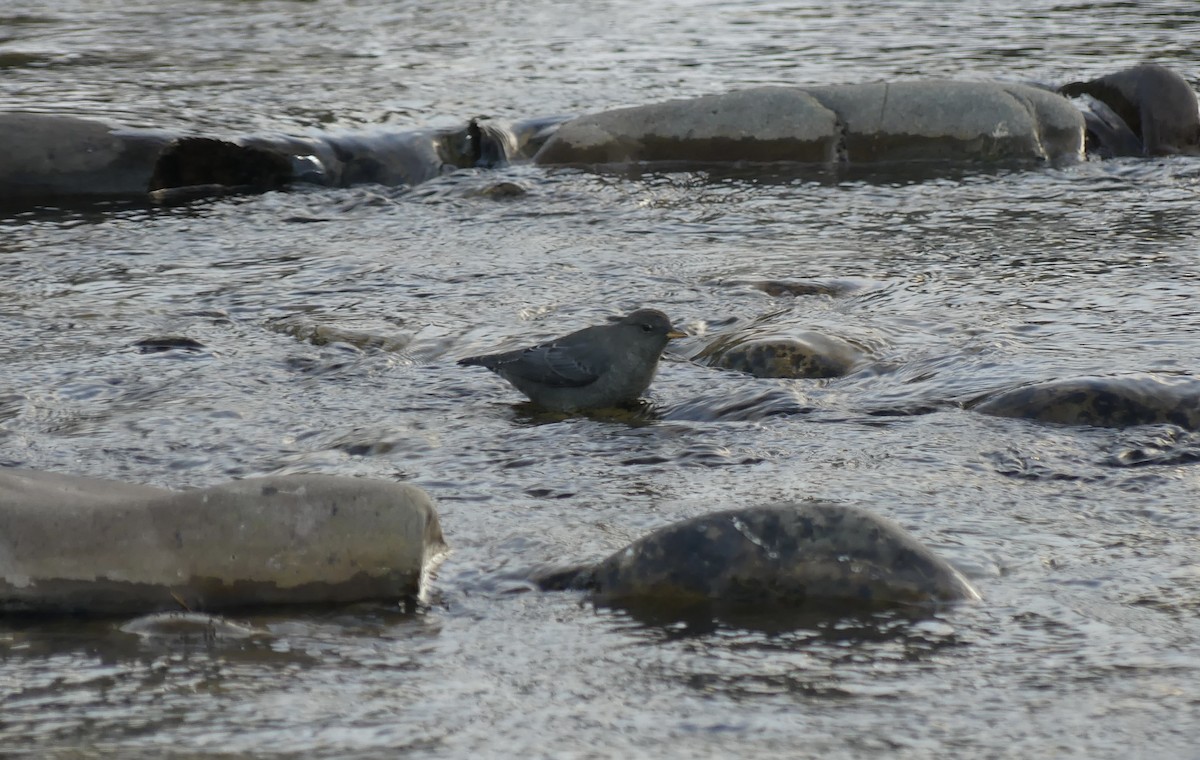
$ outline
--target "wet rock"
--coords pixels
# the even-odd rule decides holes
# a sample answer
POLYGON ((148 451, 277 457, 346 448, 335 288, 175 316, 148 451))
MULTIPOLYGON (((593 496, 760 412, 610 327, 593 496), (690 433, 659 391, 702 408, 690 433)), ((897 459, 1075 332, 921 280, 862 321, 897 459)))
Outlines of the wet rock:
POLYGON ((466 197, 479 197, 494 200, 505 200, 523 197, 528 194, 528 188, 521 184, 508 181, 501 181, 488 184, 481 188, 468 192, 466 197))
MULTIPOLYGON (((228 140, 147 130, 121 130, 98 122, 62 116, 0 112, 0 143, 9 148, 0 154, 0 200, 29 202, 49 198, 136 196, 165 205, 184 203, 198 198, 281 189, 297 181, 339 187, 370 183, 392 186, 413 186, 458 168, 493 167, 506 163, 522 149, 515 134, 502 127, 475 120, 456 128, 394 132, 332 134, 301 138, 281 135, 264 135, 228 140)), ((540 132, 531 125, 521 137, 534 141, 540 132)), ((541 131, 553 128, 544 124, 541 131)))
POLYGON ((1064 85, 1059 91, 1067 97, 1086 97, 1084 114, 1087 125, 1088 150, 1102 156, 1200 154, 1200 107, 1195 93, 1187 81, 1177 73, 1158 65, 1144 64, 1096 79, 1064 85))
POLYGON ((790 389, 772 388, 749 388, 693 399, 662 410, 661 419, 668 420, 711 421, 756 421, 778 416, 788 416, 812 413, 813 407, 790 389))
POLYGON ((1071 159, 1083 156, 1084 117, 1063 97, 1035 88, 994 82, 927 81, 801 88, 763 87, 704 97, 615 110, 581 117, 561 126, 534 158, 540 164, 603 164, 645 162, 734 162, 871 163, 887 161, 980 161, 1071 159))
POLYGON ((888 606, 979 599, 979 594, 960 573, 893 522, 850 506, 812 502, 722 511, 673 523, 638 540, 590 568, 556 570, 536 579, 544 589, 586 588, 597 603, 605 606, 686 610, 700 605, 731 611, 786 609, 826 605, 888 606))
POLYGON ((564 115, 556 115, 547 117, 538 117, 516 122, 510 128, 516 147, 515 157, 526 159, 531 159, 556 132, 562 124, 571 120, 574 116, 564 115))
POLYGON ((146 193, 160 153, 174 137, 168 133, 146 130, 121 130, 93 121, 71 117, 23 113, 0 113, 0 141, 5 147, 0 153, 0 199, 20 198, 33 200, 50 197, 93 196, 126 196, 146 193))
POLYGON ((1079 159, 1083 149, 1083 118, 1065 98, 1037 88, 1013 84, 932 80, 925 81, 818 87, 807 90, 816 100, 837 113, 845 134, 844 159, 849 162, 982 160, 986 161, 1079 159))
POLYGON ((185 336, 165 335, 147 338, 137 341, 132 344, 139 352, 148 354, 172 351, 179 351, 191 353, 206 351, 207 347, 199 341, 185 336))
POLYGON ((785 87, 763 87, 724 94, 621 109, 581 117, 562 125, 534 157, 539 164, 600 164, 672 161, 724 162, 735 161, 830 163, 836 159, 839 133, 836 115, 801 89, 785 87))
POLYGON ((172 141, 158 156, 147 188, 150 192, 176 190, 174 194, 160 192, 157 201, 165 203, 183 198, 187 195, 179 191, 190 188, 195 192, 216 185, 231 191, 250 192, 262 192, 284 186, 293 180, 292 164, 288 156, 276 150, 240 145, 228 141, 201 137, 184 137, 172 141))
POLYGON ((271 329, 317 346, 323 346, 341 343, 363 350, 374 349, 397 353, 402 353, 413 342, 413 336, 408 333, 397 333, 394 326, 386 323, 373 324, 364 329, 358 329, 332 324, 324 324, 299 316, 289 316, 270 321, 267 326, 271 329))
POLYGON ((744 372, 762 378, 827 378, 843 376, 865 361, 866 357, 862 351, 843 339, 814 332, 797 332, 786 336, 774 337, 749 337, 737 335, 719 339, 702 350, 695 359, 720 368, 744 372))
POLYGON ((1119 437, 1104 460, 1106 464, 1119 467, 1133 467, 1149 465, 1167 466, 1189 464, 1200 461, 1200 433, 1185 430, 1169 425, 1155 425, 1131 430, 1119 437))
POLYGON ((988 397, 970 406, 979 412, 995 416, 1016 417, 1058 424, 1119 428, 1151 424, 1172 424, 1190 430, 1200 429, 1200 380, 1191 377, 1147 374, 1085 377, 1051 381, 1017 388, 988 397))
POLYGON ((204 611, 283 604, 321 604, 376 600, 394 601, 419 595, 423 568, 444 549, 438 518, 429 497, 409 484, 319 475, 298 475, 248 479, 182 492, 141 485, 12 468, 0 469, 0 612, 124 614, 176 610, 204 611))
POLYGON ((839 297, 863 289, 869 282, 845 279, 826 279, 824 280, 733 280, 722 283, 728 285, 743 285, 760 291, 774 297, 792 297, 811 296, 839 297))

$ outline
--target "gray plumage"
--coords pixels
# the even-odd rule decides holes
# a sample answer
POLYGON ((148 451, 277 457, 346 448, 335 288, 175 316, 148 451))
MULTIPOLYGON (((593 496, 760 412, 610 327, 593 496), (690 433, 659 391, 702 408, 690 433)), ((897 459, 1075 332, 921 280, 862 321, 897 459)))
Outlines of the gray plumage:
POLYGON ((620 406, 637 400, 653 379, 661 355, 669 340, 687 334, 673 328, 670 320, 663 312, 652 309, 641 309, 619 318, 611 318, 611 324, 589 327, 532 347, 501 353, 469 357, 459 360, 459 365, 482 366, 504 378, 538 405, 551 410, 564 411, 620 406))

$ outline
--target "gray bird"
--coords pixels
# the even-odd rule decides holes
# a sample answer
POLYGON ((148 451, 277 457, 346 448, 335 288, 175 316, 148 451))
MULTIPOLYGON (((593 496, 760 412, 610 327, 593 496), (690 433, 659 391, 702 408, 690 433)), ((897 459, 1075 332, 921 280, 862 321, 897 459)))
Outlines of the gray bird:
POLYGON ((457 364, 485 367, 507 380, 536 404, 549 410, 562 411, 614 407, 636 401, 653 379, 661 355, 669 340, 687 335, 675 329, 667 315, 655 309, 640 309, 626 316, 610 318, 611 324, 592 326, 532 347, 501 353, 463 358, 457 364))

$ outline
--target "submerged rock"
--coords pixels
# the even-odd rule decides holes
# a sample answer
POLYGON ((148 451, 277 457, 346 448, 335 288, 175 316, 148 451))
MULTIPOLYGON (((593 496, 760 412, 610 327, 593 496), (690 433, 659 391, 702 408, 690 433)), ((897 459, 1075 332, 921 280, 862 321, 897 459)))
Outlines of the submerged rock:
POLYGON ((774 387, 767 388, 747 387, 702 396, 662 409, 662 419, 671 420, 714 421, 718 420, 727 422, 760 420, 778 416, 787 416, 812 413, 813 409, 794 389, 774 387))
POLYGON ((445 549, 433 502, 422 490, 408 484, 319 475, 297 475, 248 479, 180 493, 149 486, 20 469, 0 469, 0 612, 125 614, 173 610, 214 610, 282 604, 318 604, 411 598, 419 595, 423 571, 430 559, 445 549))
POLYGON ((187 612, 161 612, 134 618, 119 626, 120 631, 146 639, 169 640, 184 642, 198 641, 207 643, 216 641, 248 639, 265 633, 248 625, 218 616, 201 613, 187 612))
POLYGON ((910 161, 985 161, 1078 159, 1083 155, 1084 118, 1065 97, 1037 88, 1012 84, 932 80, 928 81, 816 87, 761 87, 716 95, 620 109, 581 117, 562 125, 535 156, 536 163, 581 165, 670 162, 724 163, 731 162, 793 162, 823 164, 910 161))
POLYGON ((595 602, 605 606, 686 610, 699 606, 738 612, 829 605, 891 606, 980 599, 979 594, 959 572, 894 523, 854 507, 815 502, 723 511, 677 522, 650 533, 590 568, 548 574, 538 580, 542 587, 587 589, 595 602))
POLYGON ((1186 376, 1168 376, 1149 374, 1135 374, 1109 377, 1099 376, 1050 381, 1009 390, 986 398, 972 407, 975 411, 996 416, 1025 418, 1050 423, 1120 428, 1151 424, 1172 424, 1190 430, 1200 430, 1200 380, 1186 376))
POLYGON ((730 280, 720 283, 727 285, 740 285, 752 288, 773 297, 794 296, 815 296, 838 297, 860 290, 868 286, 869 282, 865 280, 842 279, 790 280, 773 279, 769 280, 730 280))
POLYGON ((267 328, 317 346, 343 343, 362 350, 375 349, 401 354, 412 342, 413 337, 410 333, 398 332, 393 324, 382 322, 368 325, 366 329, 358 329, 335 324, 325 324, 305 315, 285 317, 269 321, 267 328))
POLYGON ((716 367, 744 372, 762 378, 827 378, 843 376, 865 361, 866 357, 861 350, 841 338, 808 331, 804 331, 778 337, 748 337, 741 335, 729 336, 716 341, 703 349, 695 358, 716 367))

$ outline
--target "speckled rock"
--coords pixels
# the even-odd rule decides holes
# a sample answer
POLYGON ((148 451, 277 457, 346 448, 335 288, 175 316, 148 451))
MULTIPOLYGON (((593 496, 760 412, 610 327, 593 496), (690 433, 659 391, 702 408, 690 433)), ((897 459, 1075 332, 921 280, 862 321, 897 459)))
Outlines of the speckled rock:
POLYGON ((1107 377, 1101 376, 1057 380, 1021 387, 994 395, 973 406, 976 411, 990 415, 1023 418, 1057 424, 1120 428, 1149 424, 1173 424, 1189 430, 1200 430, 1200 381, 1193 377, 1145 374, 1107 377))
POLYGON ((787 609, 827 603, 883 606, 979 599, 979 594, 959 572, 893 522, 850 506, 812 502, 717 512, 670 524, 638 540, 590 568, 573 575, 563 573, 543 581, 543 587, 587 588, 597 603, 616 607, 653 605, 665 609, 707 604, 741 610, 787 609))
POLYGON ((400 600, 418 595, 424 568, 444 547, 436 512, 426 493, 409 484, 319 475, 297 475, 239 480, 203 489, 177 492, 154 487, 7 467, 0 470, 0 611, 115 613, 145 613, 168 610, 213 610, 281 604, 318 604, 376 600, 400 600))
POLYGON ((703 349, 695 358, 718 368, 740 371, 762 378, 826 378, 843 376, 868 359, 863 351, 841 338, 814 332, 803 331, 776 337, 750 337, 735 335, 719 339, 703 349))

